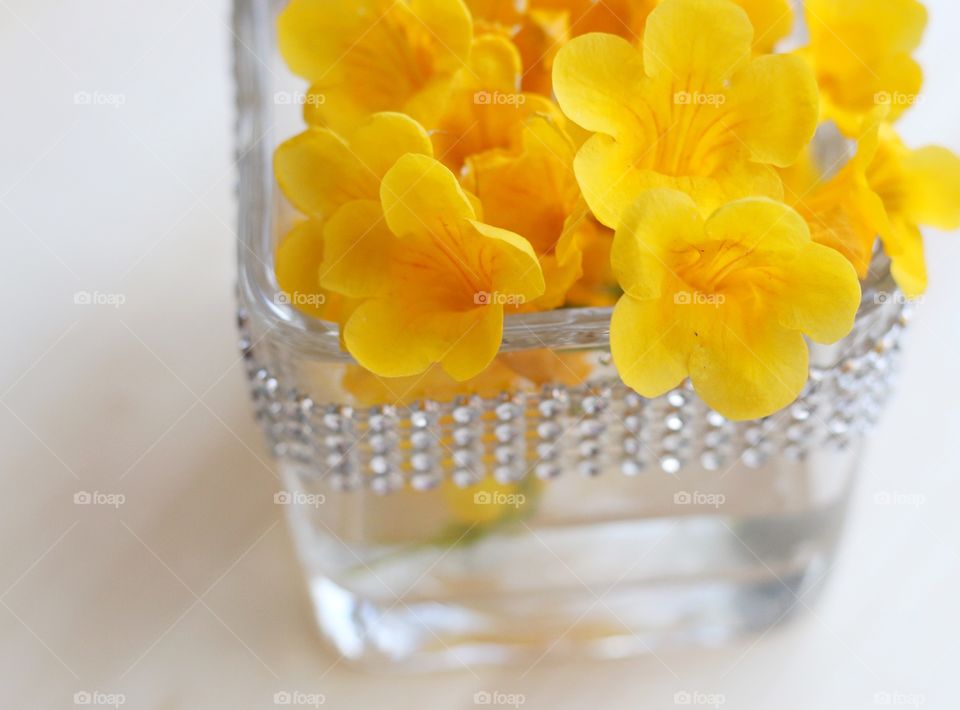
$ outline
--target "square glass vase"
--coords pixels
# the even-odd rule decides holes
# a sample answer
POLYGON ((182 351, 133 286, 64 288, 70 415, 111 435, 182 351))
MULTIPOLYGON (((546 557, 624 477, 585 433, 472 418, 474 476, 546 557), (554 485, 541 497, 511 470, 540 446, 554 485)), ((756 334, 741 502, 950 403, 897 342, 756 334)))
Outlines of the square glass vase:
POLYGON ((707 407, 687 385, 653 401, 631 392, 610 364, 608 309, 574 309, 507 317, 501 353, 486 374, 463 386, 434 372, 400 381, 376 379, 341 350, 337 326, 301 314, 278 289, 273 268, 276 245, 295 218, 276 186, 270 166, 274 147, 301 130, 301 83, 286 70, 275 47, 275 25, 283 0, 235 0, 234 11, 239 187, 239 339, 257 413, 286 487, 276 501, 285 504, 321 635, 339 655, 370 668, 427 671, 483 664, 533 664, 548 656, 618 657, 672 646, 713 645, 766 630, 811 604, 832 565, 867 431, 880 414, 891 386, 906 314, 886 271, 867 287, 853 334, 832 347, 812 346, 810 383, 793 405, 763 420, 732 423, 707 407))

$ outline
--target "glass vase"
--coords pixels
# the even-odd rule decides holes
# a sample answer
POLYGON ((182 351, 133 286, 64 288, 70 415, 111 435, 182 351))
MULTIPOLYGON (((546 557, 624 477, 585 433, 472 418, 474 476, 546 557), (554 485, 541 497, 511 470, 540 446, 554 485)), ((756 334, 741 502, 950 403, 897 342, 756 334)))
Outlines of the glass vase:
POLYGON ((322 637, 342 656, 369 667, 425 671, 479 664, 534 664, 547 655, 622 656, 671 646, 710 645, 766 630, 810 604, 832 565, 866 432, 879 414, 889 391, 906 313, 887 274, 868 285, 853 334, 832 347, 812 346, 810 383, 792 406, 763 420, 732 423, 710 409, 686 385, 656 400, 643 399, 623 384, 609 360, 609 309, 576 309, 507 317, 501 353, 485 374, 461 385, 432 370, 418 378, 382 380, 361 369, 340 347, 338 328, 300 313, 278 288, 272 270, 277 241, 294 218, 272 179, 271 154, 278 141, 299 131, 301 86, 284 68, 274 46, 275 19, 283 1, 236 0, 235 13, 239 166, 239 285, 241 345, 258 417, 281 472, 285 489, 275 497, 286 509, 322 637))

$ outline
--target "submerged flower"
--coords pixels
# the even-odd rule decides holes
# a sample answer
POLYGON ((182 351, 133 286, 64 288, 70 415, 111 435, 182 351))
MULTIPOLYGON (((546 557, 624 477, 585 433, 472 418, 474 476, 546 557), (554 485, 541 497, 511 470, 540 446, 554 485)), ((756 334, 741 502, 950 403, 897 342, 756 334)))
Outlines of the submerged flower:
POLYGON ((874 159, 867 171, 867 179, 871 187, 883 201, 889 221, 889 233, 882 235, 884 248, 892 262, 892 272, 898 284, 908 297, 920 296, 927 288, 927 275, 921 225, 948 230, 960 228, 960 158, 945 148, 934 146, 927 146, 915 150, 908 148, 890 126, 881 126, 879 146, 874 159))
MULTIPOLYGON (((878 237, 889 234, 889 223, 882 201, 867 181, 867 170, 876 155, 879 125, 876 120, 869 120, 856 143, 855 153, 851 158, 842 153, 838 158, 822 150, 818 140, 814 142, 794 165, 781 171, 785 189, 785 202, 799 212, 807 222, 814 241, 839 251, 853 264, 861 280, 867 276, 878 237)), ((821 129, 825 144, 830 137, 842 145, 843 139, 838 135, 831 135, 838 130, 831 124, 825 124, 821 129)))
POLYGON ((558 250, 570 220, 582 197, 573 170, 574 146, 561 128, 544 116, 536 116, 529 120, 511 150, 490 151, 468 159, 463 183, 465 188, 480 199, 486 222, 522 235, 529 241, 540 260, 546 283, 546 293, 540 298, 523 306, 529 310, 544 310, 561 306, 569 289, 581 275, 580 242, 573 234, 564 243, 568 248, 558 250))
POLYGON ((328 126, 342 133, 348 133, 360 120, 373 113, 383 111, 401 111, 429 125, 456 74, 468 61, 473 33, 471 17, 462 0, 291 0, 280 16, 278 22, 280 51, 293 72, 312 82, 304 107, 311 123, 328 126))
POLYGON ((798 396, 808 376, 808 350, 803 335, 823 344, 837 341, 851 330, 860 301, 860 285, 852 265, 836 251, 813 242, 803 219, 789 207, 767 198, 748 198, 729 203, 705 219, 690 196, 671 190, 650 190, 627 209, 613 246, 613 266, 625 293, 615 309, 611 325, 611 350, 620 375, 629 386, 645 397, 659 397, 689 377, 701 398, 723 415, 736 420, 759 418, 779 410, 798 396))
POLYGON ((544 291, 543 275, 531 244, 517 234, 479 222, 476 207, 447 168, 427 156, 405 155, 388 172, 381 183, 381 201, 358 200, 341 207, 326 225, 322 286, 359 302, 343 326, 343 342, 360 364, 381 377, 400 377, 418 374, 437 362, 456 380, 467 380, 484 370, 494 358, 501 342, 505 307, 539 297, 544 291))
POLYGON ((895 119, 915 102, 922 85, 923 76, 920 66, 910 55, 920 44, 927 20, 926 8, 916 0, 805 0, 804 9, 810 40, 808 46, 800 52, 813 64, 824 100, 823 109, 825 117, 834 119, 847 134, 855 131, 862 117, 879 104, 888 104, 891 119, 895 119))
POLYGON ((381 377, 357 365, 347 365, 342 380, 343 386, 357 406, 371 406, 386 403, 405 407, 421 400, 448 401, 460 396, 496 397, 506 391, 537 392, 546 384, 573 386, 582 384, 594 369, 587 354, 580 352, 560 352, 546 348, 537 350, 525 350, 498 355, 488 367, 474 377, 463 381, 454 380, 440 365, 433 365, 421 374, 403 377, 381 377))
POLYGON ((403 377, 381 377, 358 365, 347 365, 342 380, 343 387, 351 396, 357 406, 369 407, 386 403, 397 406, 408 406, 422 400, 448 401, 460 396, 494 397, 505 391, 512 391, 517 385, 517 374, 497 358, 489 366, 476 376, 464 381, 455 380, 438 365, 432 365, 422 373, 403 377))
POLYGON ((621 38, 597 33, 574 39, 560 51, 554 66, 554 86, 561 108, 573 121, 594 134, 576 155, 576 174, 590 208, 601 222, 616 229, 622 211, 645 189, 664 187, 686 191, 707 209, 734 198, 755 195, 782 197, 782 186, 774 168, 790 165, 813 135, 818 115, 816 83, 808 66, 799 57, 780 55, 751 56, 753 29, 745 12, 728 0, 665 0, 651 13, 646 26, 642 52, 621 38))
POLYGON ((442 496, 448 512, 454 520, 469 527, 463 532, 457 531, 456 542, 463 542, 494 525, 501 525, 522 519, 533 511, 538 501, 540 489, 546 484, 532 476, 520 483, 502 483, 489 475, 484 477, 472 486, 465 488, 459 486, 450 479, 445 479, 441 485, 442 496))

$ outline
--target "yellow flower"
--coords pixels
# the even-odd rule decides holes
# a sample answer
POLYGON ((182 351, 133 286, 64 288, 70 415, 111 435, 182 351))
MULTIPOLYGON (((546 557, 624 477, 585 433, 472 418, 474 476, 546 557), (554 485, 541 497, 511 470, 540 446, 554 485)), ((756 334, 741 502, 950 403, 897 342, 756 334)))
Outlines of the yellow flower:
MULTIPOLYGON (((556 11, 565 10, 569 21, 571 36, 578 36, 594 32, 601 32, 619 35, 633 42, 639 42, 643 35, 644 26, 648 17, 661 0, 531 0, 531 7, 545 7, 556 11)), ((793 11, 789 0, 732 0, 746 11, 755 30, 754 50, 759 53, 771 52, 776 43, 790 33, 793 25, 793 11)))
POLYGON ((346 204, 328 221, 324 233, 324 262, 321 286, 361 301, 343 327, 343 343, 360 364, 381 377, 400 377, 418 374, 437 362, 456 380, 466 380, 483 371, 494 358, 501 342, 505 304, 535 299, 544 292, 543 275, 530 243, 516 234, 479 222, 476 208, 450 171, 428 156, 405 155, 388 172, 381 183, 381 203, 362 199, 346 204))
POLYGON ((733 0, 746 11, 754 28, 753 48, 755 53, 767 53, 772 52, 779 41, 785 38, 791 33, 794 23, 794 15, 790 0, 733 0))
POLYGON ((643 54, 621 38, 597 33, 574 39, 559 52, 554 67, 554 86, 561 108, 573 121, 596 134, 581 147, 575 162, 576 175, 590 207, 600 222, 616 229, 622 211, 645 189, 660 187, 679 189, 692 195, 705 208, 714 208, 733 198, 755 195, 781 198, 783 188, 774 168, 790 165, 813 135, 818 117, 816 85, 809 67, 799 57, 783 55, 751 56, 752 28, 745 12, 728 0, 665 0, 651 13, 645 29, 643 54))
POLYGON ((535 392, 545 384, 575 386, 583 383, 594 369, 586 354, 579 352, 560 352, 549 349, 538 349, 499 354, 489 366, 476 376, 464 381, 456 381, 438 365, 432 365, 422 374, 396 378, 378 376, 360 366, 347 365, 342 380, 343 388, 351 394, 356 406, 396 405, 405 406, 426 399, 442 402, 465 396, 494 397, 506 392, 535 392))
POLYGON ((467 4, 473 16, 477 35, 499 34, 511 40, 519 50, 523 60, 522 87, 526 90, 548 95, 552 93, 550 78, 553 60, 559 47, 567 40, 567 13, 557 11, 532 9, 526 0, 467 0, 467 4))
POLYGON ((530 0, 531 8, 538 10, 547 10, 564 13, 567 18, 570 36, 575 37, 591 33, 600 32, 622 36, 632 41, 639 40, 642 36, 643 24, 650 12, 657 4, 656 0, 530 0))
POLYGON ((552 95, 552 66, 559 48, 569 40, 567 18, 565 14, 547 10, 538 10, 532 9, 526 14, 524 22, 512 38, 521 53, 523 64, 522 86, 526 90, 539 93, 548 96, 552 95))
POLYGON ((278 284, 288 300, 289 304, 308 315, 324 319, 334 318, 341 304, 341 298, 320 287, 320 268, 323 248, 322 225, 313 219, 297 224, 281 241, 277 249, 275 259, 275 270, 278 284))
POLYGON ((408 153, 432 155, 432 144, 426 131, 410 117, 397 113, 384 112, 373 115, 354 128, 349 142, 330 129, 313 127, 280 145, 274 154, 274 172, 279 185, 286 196, 295 207, 306 215, 319 219, 329 218, 338 208, 351 201, 363 199, 379 200, 380 180, 401 156, 408 153))
POLYGON ((877 149, 879 123, 872 119, 867 121, 856 147, 856 153, 844 162, 842 155, 835 164, 826 164, 816 145, 812 144, 794 165, 781 171, 785 189, 785 202, 799 212, 807 222, 814 241, 839 251, 853 264, 861 280, 867 276, 878 237, 889 233, 890 227, 882 200, 871 187, 867 179, 867 170, 874 159, 877 149))
POLYGON ((871 187, 883 200, 889 220, 889 233, 882 235, 884 248, 892 262, 892 272, 898 284, 905 294, 912 297, 921 295, 927 288, 927 276, 922 235, 919 226, 923 225, 948 230, 960 228, 960 159, 946 148, 929 146, 914 150, 907 147, 888 124, 881 127, 879 147, 867 173, 867 179, 871 187))
POLYGON ((573 170, 574 146, 562 129, 544 116, 535 116, 527 122, 511 150, 489 151, 468 159, 463 180, 463 187, 480 199, 486 222, 521 235, 531 243, 540 260, 546 283, 546 291, 542 297, 524 305, 524 310, 547 310, 563 305, 568 290, 581 275, 580 243, 573 237, 567 237, 571 247, 564 249, 561 260, 558 248, 569 218, 579 204, 581 197, 573 170))
POLYGON ((462 0, 291 0, 280 16, 278 22, 280 52, 293 72, 312 82, 305 107, 309 122, 330 127, 345 135, 362 119, 375 112, 396 111, 407 113, 425 125, 431 124, 455 75, 468 61, 473 33, 471 17, 462 0))
POLYGON ((469 157, 492 150, 509 148, 520 133, 526 120, 536 114, 550 115, 563 120, 555 105, 544 96, 520 91, 522 71, 521 58, 518 49, 504 36, 486 35, 475 40, 469 66, 458 74, 455 84, 431 132, 436 157, 458 174, 469 157))
POLYGON ((860 285, 852 265, 838 252, 813 242, 803 219, 789 207, 767 198, 747 198, 729 203, 704 219, 693 200, 682 192, 658 189, 646 192, 627 209, 614 241, 612 264, 625 294, 616 306, 611 325, 611 351, 623 381, 645 397, 658 397, 681 383, 687 376, 706 403, 730 419, 743 420, 769 415, 790 403, 800 392, 808 376, 808 351, 803 334, 820 343, 832 343, 850 332, 860 301, 860 285))
POLYGON ((545 484, 538 479, 529 477, 519 484, 502 484, 491 476, 486 476, 483 480, 468 488, 460 488, 449 480, 445 480, 441 487, 443 498, 452 517, 462 523, 474 526, 486 526, 521 518, 530 513, 536 504, 540 488, 545 484))
POLYGON ((823 97, 824 116, 835 120, 847 134, 854 132, 863 116, 880 103, 889 104, 891 119, 895 119, 914 103, 922 85, 922 70, 910 55, 919 45, 926 25, 927 15, 924 6, 916 0, 805 0, 804 9, 810 38, 809 45, 802 52, 814 67, 823 97))
POLYGON ((466 0, 466 4, 472 15, 479 34, 485 33, 500 28, 515 28, 521 24, 528 9, 528 0, 466 0))
POLYGON ((440 365, 431 365, 425 372, 415 375, 396 378, 379 376, 360 366, 348 364, 341 382, 345 390, 352 395, 354 403, 358 406, 407 406, 422 400, 449 401, 459 396, 470 396, 493 397, 508 391, 514 391, 518 375, 498 358, 478 375, 465 381, 457 381, 447 374, 440 365))
POLYGON ((361 199, 378 200, 382 176, 402 155, 409 153, 432 154, 430 138, 421 126, 404 114, 380 113, 372 116, 358 126, 349 142, 327 128, 312 128, 280 145, 274 155, 274 172, 281 189, 293 205, 310 219, 294 227, 281 241, 277 251, 275 269, 279 285, 293 306, 311 316, 341 321, 349 311, 350 303, 320 286, 323 251, 323 223, 347 202, 361 199))
POLYGON ((547 384, 572 387, 582 384, 590 376, 594 369, 588 353, 559 351, 547 348, 513 352, 501 354, 497 360, 522 378, 521 387, 536 390, 547 384))
POLYGON ((572 216, 568 226, 577 225, 580 245, 582 277, 567 292, 567 304, 573 307, 606 307, 614 305, 620 294, 611 266, 611 249, 613 241, 613 231, 599 223, 589 212, 584 204, 581 210, 572 216))

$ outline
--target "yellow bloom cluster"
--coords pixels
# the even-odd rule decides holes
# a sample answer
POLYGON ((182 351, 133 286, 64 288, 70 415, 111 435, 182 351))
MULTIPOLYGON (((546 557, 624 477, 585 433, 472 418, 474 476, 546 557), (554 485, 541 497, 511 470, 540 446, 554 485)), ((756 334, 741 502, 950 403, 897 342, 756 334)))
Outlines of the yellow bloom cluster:
POLYGON ((292 0, 279 19, 279 48, 292 71, 310 82, 303 109, 307 130, 278 147, 274 165, 279 186, 303 218, 282 241, 277 252, 277 282, 306 313, 340 322, 343 345, 365 369, 350 376, 366 394, 389 390, 393 382, 479 392, 536 369, 536 379, 555 376, 558 369, 498 356, 506 314, 568 307, 614 305, 610 348, 622 378, 643 396, 657 397, 688 378, 708 404, 735 420, 765 416, 792 402, 807 380, 809 339, 830 344, 850 332, 878 240, 891 260, 893 274, 906 294, 919 295, 927 284, 919 225, 960 227, 960 160, 942 148, 908 149, 891 127, 920 91, 921 73, 913 57, 927 17, 917 0, 806 0, 801 18, 785 0, 292 0), (827 166, 813 138, 818 128, 849 142, 848 159, 827 166), (806 23, 809 44, 790 53, 772 53, 798 22, 806 23))

